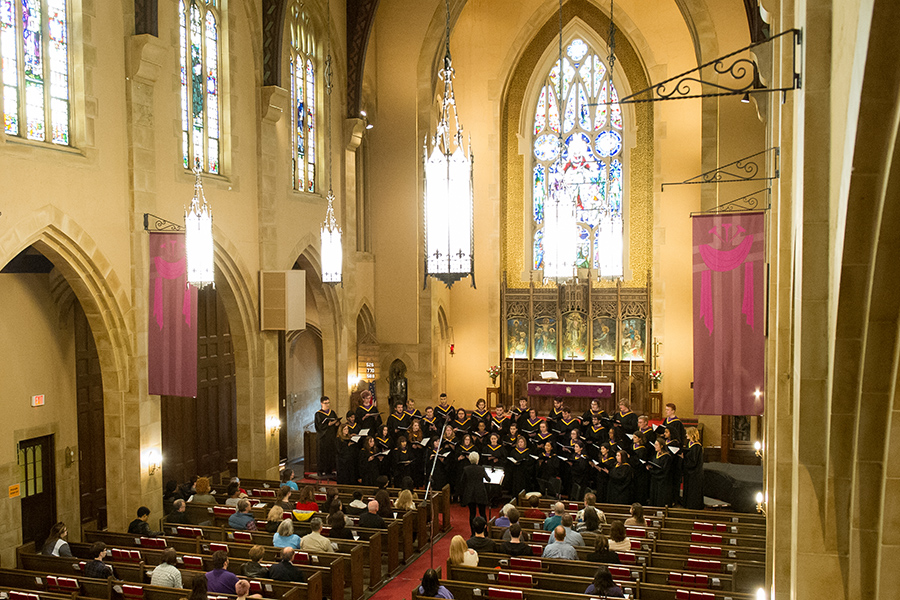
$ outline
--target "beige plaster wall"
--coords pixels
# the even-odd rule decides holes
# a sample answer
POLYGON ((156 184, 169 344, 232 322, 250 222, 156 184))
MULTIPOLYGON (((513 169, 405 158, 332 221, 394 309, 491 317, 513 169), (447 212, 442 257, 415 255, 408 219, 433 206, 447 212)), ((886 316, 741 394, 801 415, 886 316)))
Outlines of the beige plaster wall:
POLYGON ((21 542, 21 498, 7 498, 8 486, 20 483, 16 452, 17 442, 45 435, 54 435, 57 519, 70 524, 70 540, 80 540, 80 512, 77 462, 67 467, 65 460, 65 448, 70 447, 78 451, 78 439, 76 423, 75 358, 73 313, 70 304, 62 315, 51 294, 49 276, 45 274, 0 274, 0 302, 5 316, 0 323, 0 380, 3 384, 3 408, 7 431, 0 449, 0 514, 3 518, 0 528, 0 562, 5 565, 15 564, 13 548, 21 542), (47 404, 41 407, 31 407, 31 396, 44 393, 47 404))

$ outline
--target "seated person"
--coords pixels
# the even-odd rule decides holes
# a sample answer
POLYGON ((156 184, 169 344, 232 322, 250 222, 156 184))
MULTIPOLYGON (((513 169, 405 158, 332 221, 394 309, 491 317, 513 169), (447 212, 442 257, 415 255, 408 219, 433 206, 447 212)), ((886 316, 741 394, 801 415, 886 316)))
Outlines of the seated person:
POLYGON ((261 545, 254 545, 248 552, 249 561, 244 564, 242 568, 243 575, 250 578, 267 578, 269 570, 260 563, 265 554, 265 548, 261 545))
POLYGON ((230 594, 234 593, 235 585, 238 580, 237 576, 228 570, 228 553, 222 550, 212 553, 212 563, 213 569, 206 573, 207 587, 209 592, 216 593, 230 594))
POLYGON ((281 524, 280 524, 276 533, 273 537, 273 546, 278 547, 289 547, 295 549, 299 549, 300 539, 298 535, 294 534, 293 523, 291 519, 284 519, 281 524))
POLYGON ((67 526, 62 522, 58 522, 53 526, 41 552, 43 555, 65 557, 71 557, 72 555, 70 548, 67 542, 67 526))
POLYGON ((509 526, 510 540, 502 542, 499 551, 510 556, 531 556, 533 553, 532 548, 521 540, 522 531, 520 523, 514 523, 509 526))
POLYGON ((338 539, 353 540, 354 538, 352 530, 347 525, 346 517, 342 511, 338 511, 328 516, 328 523, 331 528, 329 539, 338 539))
POLYGON ((327 553, 334 552, 331 542, 325 537, 321 533, 323 523, 319 517, 314 517, 309 521, 311 532, 301 538, 300 545, 300 550, 306 551, 327 553))
POLYGON ((609 548, 614 551, 619 552, 627 552, 631 550, 631 542, 630 538, 626 537, 626 531, 623 522, 618 520, 612 522, 610 529, 610 537, 609 548))
POLYGON ((205 477, 199 477, 194 484, 195 493, 189 497, 187 501, 191 503, 213 504, 217 503, 214 497, 210 492, 211 488, 209 479, 205 477))
POLYGON ((173 505, 173 509, 166 517, 165 522, 173 524, 190 525, 190 522, 186 513, 186 502, 182 499, 175 499, 173 505))
POLYGON ((514 506, 507 511, 507 518, 510 524, 508 528, 503 532, 502 539, 504 541, 509 541, 511 538, 511 534, 510 529, 513 524, 519 524, 520 514, 517 508, 514 506))
POLYGON ((516 507, 511 504, 507 504, 502 507, 500 511, 500 515, 495 520, 495 527, 507 527, 510 525, 510 521, 508 517, 508 512, 516 507))
POLYGON ((593 581, 586 589, 584 593, 587 595, 601 596, 605 598, 625 598, 624 594, 621 588, 615 584, 611 574, 606 566, 602 566, 598 568, 593 581))
POLYGON ((557 502, 554 506, 554 512, 543 521, 543 529, 546 531, 552 531, 561 524, 562 516, 566 512, 564 504, 561 502, 557 502))
POLYGON ((151 585, 180 589, 182 586, 182 577, 177 565, 177 554, 174 548, 168 547, 162 552, 160 565, 156 566, 151 575, 151 585))
POLYGON ((294 553, 294 549, 290 547, 285 547, 282 549, 281 560, 270 568, 269 573, 269 578, 279 581, 305 583, 306 579, 302 570, 292 563, 294 553))
POLYGON ((426 597, 430 597, 446 599, 453 599, 454 597, 447 588, 439 584, 439 578, 437 572, 433 569, 427 569, 423 575, 421 584, 417 591, 418 595, 426 597))
POLYGON ((379 504, 376 500, 372 500, 368 504, 366 513, 362 514, 359 518, 358 525, 361 527, 371 528, 386 529, 386 525, 382 517, 378 515, 379 508, 379 504))
POLYGON ((609 547, 608 538, 602 533, 598 535, 595 545, 595 550, 587 556, 587 560, 591 562, 595 562, 611 564, 620 564, 620 561, 616 552, 610 550, 609 547))
POLYGON ((83 569, 83 573, 85 577, 105 579, 114 576, 112 567, 102 561, 107 555, 107 548, 105 543, 101 541, 93 542, 90 551, 90 555, 93 559, 87 563, 83 569))
POLYGON ((467 546, 472 549, 478 552, 494 552, 494 541, 486 536, 487 521, 482 517, 478 516, 473 519, 472 526, 475 534, 467 540, 467 546))
POLYGON ((240 530, 257 531, 257 526, 254 517, 250 514, 251 506, 250 501, 245 499, 239 499, 237 506, 237 511, 229 517, 228 522, 229 526, 235 529, 240 530))
POLYGON ((547 516, 544 512, 539 509, 540 501, 540 496, 534 495, 528 499, 530 508, 524 513, 525 518, 534 519, 539 519, 543 520, 547 516))
POLYGON ((150 513, 150 509, 145 506, 141 506, 137 511, 137 518, 130 523, 127 532, 130 534, 139 535, 145 537, 154 537, 162 535, 162 533, 153 531, 150 530, 148 522, 150 513))
POLYGON ((455 535, 451 541, 449 551, 449 560, 452 565, 474 566, 478 566, 478 552, 468 547, 465 539, 459 535, 455 535))
POLYGON ((345 511, 347 515, 359 515, 367 511, 367 504, 362 499, 362 492, 358 490, 353 492, 353 501, 346 507, 345 511))
POLYGON ((573 546, 565 542, 566 530, 560 525, 555 528, 553 532, 553 537, 544 549, 542 556, 544 558, 555 558, 573 560, 578 560, 577 552, 573 546))

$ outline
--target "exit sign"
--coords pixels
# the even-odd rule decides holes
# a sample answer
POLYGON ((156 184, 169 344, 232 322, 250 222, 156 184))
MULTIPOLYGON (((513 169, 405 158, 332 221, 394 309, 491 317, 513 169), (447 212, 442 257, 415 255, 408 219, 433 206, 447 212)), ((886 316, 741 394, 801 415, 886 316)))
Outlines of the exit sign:
POLYGON ((45 402, 45 395, 42 394, 38 395, 34 395, 31 399, 31 403, 32 407, 44 406, 45 402))

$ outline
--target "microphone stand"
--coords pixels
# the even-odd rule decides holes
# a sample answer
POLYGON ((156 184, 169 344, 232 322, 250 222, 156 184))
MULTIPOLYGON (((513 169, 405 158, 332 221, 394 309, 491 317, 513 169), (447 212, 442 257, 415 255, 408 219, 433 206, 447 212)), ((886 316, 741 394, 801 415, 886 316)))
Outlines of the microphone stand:
MULTIPOLYGON (((445 414, 444 422, 439 433, 439 443, 430 471, 427 485, 424 496, 424 501, 426 506, 431 506, 432 504, 430 494, 432 490, 433 480, 433 476, 440 453, 441 448, 443 441, 444 433, 450 417, 450 412, 445 414)), ((437 513, 432 506, 431 525, 431 532, 430 557, 431 569, 434 569, 434 532, 435 522, 437 518, 437 513)))

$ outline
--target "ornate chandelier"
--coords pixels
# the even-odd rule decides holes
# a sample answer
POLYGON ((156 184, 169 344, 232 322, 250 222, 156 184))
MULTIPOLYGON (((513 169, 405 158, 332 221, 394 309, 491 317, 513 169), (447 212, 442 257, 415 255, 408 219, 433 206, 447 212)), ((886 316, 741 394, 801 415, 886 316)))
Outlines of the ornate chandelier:
MULTIPOLYGON (((337 284, 342 282, 342 232, 334 213, 334 205, 335 197, 332 186, 331 113, 332 70, 330 48, 330 29, 327 34, 327 53, 324 73, 325 87, 327 98, 326 110, 327 128, 327 152, 329 168, 329 190, 327 194, 327 206, 325 218, 321 228, 321 259, 322 279, 323 283, 337 284)), ((326 13, 330 22, 330 0, 327 4, 326 13)))
POLYGON ((424 152, 425 178, 425 274, 443 282, 449 287, 455 282, 467 276, 472 276, 472 286, 475 287, 474 274, 473 196, 471 140, 463 147, 463 128, 458 119, 452 83, 454 73, 450 52, 450 17, 449 0, 445 0, 446 8, 446 46, 443 67, 439 73, 441 79, 444 83, 444 91, 441 104, 441 116, 431 140, 431 152, 426 141, 424 152))
POLYGON ((212 214, 203 192, 200 168, 195 166, 193 170, 195 175, 194 193, 190 207, 185 213, 185 243, 188 283, 200 288, 210 284, 214 284, 214 250, 212 228, 212 214))

